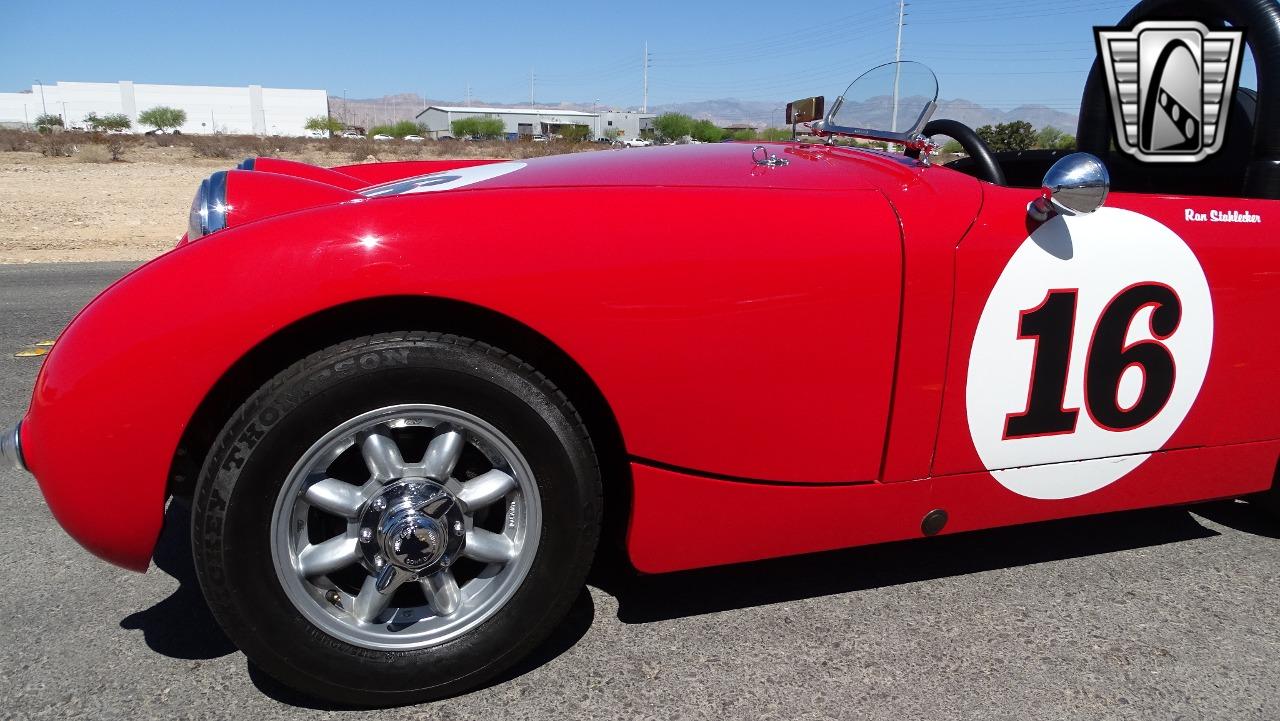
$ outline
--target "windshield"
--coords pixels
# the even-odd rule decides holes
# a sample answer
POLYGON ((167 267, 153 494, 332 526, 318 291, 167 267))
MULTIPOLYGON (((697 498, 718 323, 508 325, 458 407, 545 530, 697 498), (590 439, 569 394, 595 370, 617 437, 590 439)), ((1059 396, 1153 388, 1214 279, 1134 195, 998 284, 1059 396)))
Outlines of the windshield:
POLYGON ((866 72, 851 83, 834 105, 827 119, 831 131, 837 128, 876 131, 876 134, 917 134, 932 112, 938 93, 937 78, 927 66, 913 61, 902 61, 881 65, 866 72))

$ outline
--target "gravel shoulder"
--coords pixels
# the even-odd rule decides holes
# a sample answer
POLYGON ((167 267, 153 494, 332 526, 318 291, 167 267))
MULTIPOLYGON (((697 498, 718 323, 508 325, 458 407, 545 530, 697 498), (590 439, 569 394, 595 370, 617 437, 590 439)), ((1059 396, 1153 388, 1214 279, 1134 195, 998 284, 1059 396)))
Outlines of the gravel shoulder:
MULTIPOLYGON (((213 171, 233 167, 235 160, 193 158, 189 147, 136 149, 127 162, 91 163, 75 158, 45 158, 37 152, 0 152, 0 264, 79 261, 145 261, 171 248, 184 231, 191 199, 200 181, 213 171)), ((336 165, 350 159, 320 157, 336 165)))

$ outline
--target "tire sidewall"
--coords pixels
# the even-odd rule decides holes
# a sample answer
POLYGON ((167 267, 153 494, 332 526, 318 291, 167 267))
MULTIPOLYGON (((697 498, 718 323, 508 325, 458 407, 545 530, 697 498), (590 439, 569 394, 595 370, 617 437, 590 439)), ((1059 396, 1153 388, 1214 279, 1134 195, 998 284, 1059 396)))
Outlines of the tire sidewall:
POLYGON ((508 667, 546 636, 579 591, 599 533, 598 475, 589 441, 568 401, 527 365, 500 351, 464 338, 428 335, 375 338, 322 352, 279 375, 249 400, 224 431, 220 445, 208 458, 197 490, 193 521, 193 546, 200 583, 216 617, 246 654, 270 674, 291 685, 335 700, 378 699, 371 703, 395 703, 472 686, 508 667), (542 508, 542 528, 534 562, 513 597, 477 627, 439 645, 408 651, 382 651, 351 645, 323 632, 304 618, 285 594, 273 564, 271 522, 279 492, 295 463, 315 441, 342 423, 366 411, 408 403, 429 403, 459 409, 488 421, 513 442, 533 472, 542 508))

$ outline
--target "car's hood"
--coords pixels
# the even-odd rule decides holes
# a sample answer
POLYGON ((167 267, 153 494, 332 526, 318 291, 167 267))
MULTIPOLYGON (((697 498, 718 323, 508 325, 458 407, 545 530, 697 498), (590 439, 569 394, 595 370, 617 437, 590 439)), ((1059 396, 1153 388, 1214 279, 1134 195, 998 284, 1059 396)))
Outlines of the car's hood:
POLYGON ((710 144, 621 149, 560 155, 455 169, 395 181, 360 191, 370 197, 448 191, 559 187, 639 186, 644 187, 738 187, 812 189, 866 189, 901 184, 929 169, 900 155, 860 149, 773 142, 760 147, 750 143, 710 144), (771 156, 776 156, 776 164, 760 163, 771 156))

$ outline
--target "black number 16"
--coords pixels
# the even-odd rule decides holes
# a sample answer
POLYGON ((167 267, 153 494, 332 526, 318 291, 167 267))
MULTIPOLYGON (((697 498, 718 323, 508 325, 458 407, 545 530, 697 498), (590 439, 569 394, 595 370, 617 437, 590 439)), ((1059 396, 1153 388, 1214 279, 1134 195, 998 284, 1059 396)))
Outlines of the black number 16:
MULTIPOLYGON (((1174 386, 1175 362, 1164 341, 1178 329, 1182 314, 1180 299, 1170 287, 1156 283, 1140 283, 1126 288, 1107 304, 1094 329, 1087 354, 1085 373, 1085 405, 1090 418, 1101 428, 1116 431, 1130 430, 1149 422, 1166 406, 1174 386), (1125 370, 1135 365, 1140 367, 1144 381, 1137 400, 1130 407, 1122 407, 1118 397, 1120 380, 1125 370), (1149 305, 1153 308, 1150 318, 1151 338, 1126 345, 1125 338, 1136 313, 1149 305)), ((1023 411, 1006 415, 1004 439, 1074 433, 1080 410, 1064 408, 1078 293, 1077 289, 1050 290, 1039 306, 1021 312, 1018 338, 1036 341, 1027 405, 1023 411)))

